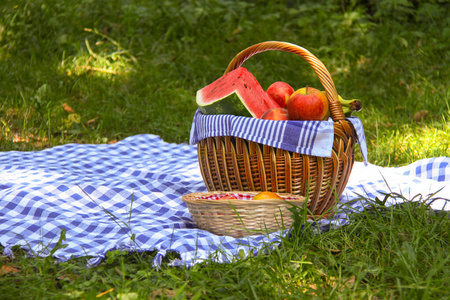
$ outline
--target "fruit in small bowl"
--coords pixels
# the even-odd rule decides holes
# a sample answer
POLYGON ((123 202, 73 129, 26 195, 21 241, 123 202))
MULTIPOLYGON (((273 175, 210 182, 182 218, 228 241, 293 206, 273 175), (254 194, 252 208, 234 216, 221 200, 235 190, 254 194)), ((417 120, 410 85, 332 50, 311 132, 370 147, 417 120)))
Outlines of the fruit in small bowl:
POLYGON ((268 191, 263 191, 261 192, 260 192, 253 197, 252 200, 283 200, 283 197, 280 196, 276 193, 268 191))

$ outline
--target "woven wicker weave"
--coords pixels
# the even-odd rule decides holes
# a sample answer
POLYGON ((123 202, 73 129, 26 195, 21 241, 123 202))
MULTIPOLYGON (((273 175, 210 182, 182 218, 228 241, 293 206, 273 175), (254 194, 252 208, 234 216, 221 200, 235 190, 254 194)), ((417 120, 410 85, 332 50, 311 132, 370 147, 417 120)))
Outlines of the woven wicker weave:
POLYGON ((296 195, 283 193, 279 193, 283 200, 276 199, 258 200, 250 200, 258 192, 250 192, 237 191, 233 192, 222 192, 194 193, 182 196, 182 199, 186 204, 194 220, 200 229, 206 230, 218 235, 224 235, 236 237, 241 237, 256 234, 263 234, 289 228, 291 227, 293 220, 291 216, 292 212, 288 209, 293 205, 301 207, 305 201, 305 197, 296 195), (216 200, 221 197, 230 194, 236 195, 238 199, 226 200, 216 200))
POLYGON ((326 92, 332 119, 334 123, 334 138, 331 158, 326 158, 299 154, 261 144, 235 137, 212 137, 201 140, 198 144, 198 156, 200 167, 205 184, 209 191, 231 191, 235 190, 246 191, 269 191, 294 194, 306 196, 309 200, 309 209, 313 215, 321 215, 331 210, 342 193, 346 185, 351 172, 355 157, 355 149, 356 133, 350 122, 346 120, 338 98, 338 94, 330 74, 322 62, 307 50, 299 46, 290 43, 269 41, 254 45, 240 52, 230 63, 225 74, 239 67, 249 58, 258 53, 270 50, 277 50, 294 53, 305 59, 314 70, 326 92))

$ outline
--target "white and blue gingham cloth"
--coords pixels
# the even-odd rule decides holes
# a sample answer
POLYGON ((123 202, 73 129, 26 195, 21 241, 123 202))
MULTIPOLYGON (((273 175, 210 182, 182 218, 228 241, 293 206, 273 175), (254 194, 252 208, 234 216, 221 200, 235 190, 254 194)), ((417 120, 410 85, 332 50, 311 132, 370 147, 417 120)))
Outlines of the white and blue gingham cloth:
MULTIPOLYGON (((197 109, 192 124, 190 138, 190 144, 195 144, 201 140, 208 137, 225 136, 233 136, 274 147, 302 154, 323 157, 331 157, 334 134, 334 125, 330 118, 329 121, 280 121, 264 120, 255 118, 229 115, 204 115, 197 109)), ((346 118, 351 122, 355 129, 357 136, 357 141, 364 161, 367 162, 367 149, 364 131, 362 123, 360 119, 356 117, 346 118)))
MULTIPOLYGON (((183 194, 206 191, 199 169, 196 148, 192 145, 166 143, 154 135, 136 135, 110 145, 67 144, 40 151, 22 152, 0 152, 0 243, 4 248, 4 255, 13 255, 12 247, 19 246, 35 256, 46 256, 51 254, 61 236, 65 231, 65 240, 61 240, 63 247, 59 247, 53 254, 58 260, 63 261, 76 257, 89 257, 87 264, 93 266, 100 262, 110 250, 141 251, 155 251, 154 265, 158 266, 168 251, 178 252, 181 259, 172 261, 173 265, 191 265, 209 259, 218 262, 231 262, 241 256, 279 245, 281 232, 238 239, 218 236, 197 228, 181 198, 183 194)), ((360 195, 374 197, 384 197, 384 193, 400 193, 407 199, 433 201, 436 209, 444 209, 445 199, 450 199, 450 157, 440 157, 419 161, 403 168, 382 168, 357 162, 341 201, 356 210, 363 210, 364 203, 358 201, 360 195), (419 193, 424 197, 413 197, 419 193), (428 196, 439 190, 437 194, 428 196)), ((333 220, 322 220, 323 227, 331 223, 339 226, 346 222, 346 212, 340 211, 333 220)))

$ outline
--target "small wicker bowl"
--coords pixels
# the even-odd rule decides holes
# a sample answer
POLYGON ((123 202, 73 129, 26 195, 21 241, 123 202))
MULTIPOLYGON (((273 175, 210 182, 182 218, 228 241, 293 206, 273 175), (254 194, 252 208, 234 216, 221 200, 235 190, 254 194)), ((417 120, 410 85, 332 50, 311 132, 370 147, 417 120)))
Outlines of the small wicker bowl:
POLYGON ((199 228, 221 236, 225 235, 237 238, 250 235, 262 234, 290 228, 294 220, 291 218, 292 212, 288 209, 294 206, 302 206, 306 199, 302 196, 284 193, 277 193, 284 199, 251 200, 258 192, 239 191, 225 192, 215 192, 199 193, 193 193, 182 196, 182 200, 186 203, 190 213, 199 228), (219 198, 231 195, 235 196, 237 199, 218 200, 219 198))

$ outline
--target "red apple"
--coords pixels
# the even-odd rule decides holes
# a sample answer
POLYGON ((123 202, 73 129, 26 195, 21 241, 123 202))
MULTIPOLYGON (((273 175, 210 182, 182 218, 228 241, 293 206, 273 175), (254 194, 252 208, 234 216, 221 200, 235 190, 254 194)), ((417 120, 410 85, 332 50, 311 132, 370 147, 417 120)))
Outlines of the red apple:
POLYGON ((288 84, 284 82, 280 81, 276 82, 275 82, 269 86, 266 92, 271 98, 279 104, 282 108, 286 106, 286 103, 292 93, 294 93, 294 89, 288 84))
POLYGON ((283 108, 274 108, 267 110, 261 117, 261 119, 272 120, 290 120, 287 109, 283 108))
POLYGON ((308 94, 315 92, 320 92, 319 90, 311 87, 304 87, 300 89, 299 89, 290 95, 295 94, 301 94, 305 95, 308 94))
POLYGON ((325 94, 316 89, 306 87, 308 88, 303 88, 293 93, 288 100, 287 104, 287 108, 289 116, 291 120, 312 120, 317 121, 326 120, 329 115, 329 108, 328 101, 325 94))

